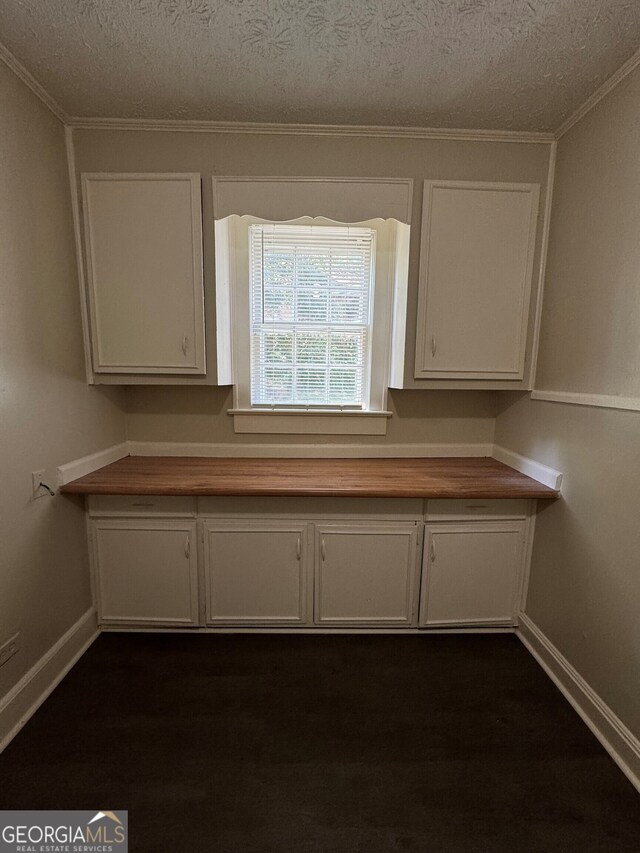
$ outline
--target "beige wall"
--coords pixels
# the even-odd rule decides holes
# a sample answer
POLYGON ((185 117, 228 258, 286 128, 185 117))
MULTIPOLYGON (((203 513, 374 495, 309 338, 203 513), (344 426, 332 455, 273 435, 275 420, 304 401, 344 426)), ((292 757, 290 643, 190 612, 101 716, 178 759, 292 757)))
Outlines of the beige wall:
POLYGON ((563 471, 562 500, 541 509, 537 519, 528 598, 525 611, 584 678, 636 735, 640 737, 640 619, 637 611, 640 600, 640 413, 536 401, 510 394, 497 420, 496 443, 563 471))
POLYGON ((31 471, 44 468, 52 479, 58 465, 123 440, 125 429, 121 389, 102 391, 86 386, 63 126, 11 72, 0 62, 0 316, 0 437, 2 481, 0 496, 0 643, 20 629, 22 650, 0 670, 0 698, 91 605, 84 513, 79 503, 60 496, 31 501, 31 471))
MULTIPOLYGON (((74 131, 77 171, 194 171, 203 174, 203 202, 205 222, 213 222, 210 176, 215 175, 301 175, 410 177, 414 179, 413 216, 409 281, 406 378, 407 388, 425 388, 425 383, 412 379, 414 360, 422 183, 427 178, 532 182, 541 184, 540 216, 544 210, 549 151, 547 144, 531 144, 383 138, 316 137, 213 133, 87 130, 74 131)), ((393 391, 389 407, 394 412, 386 438, 285 436, 235 436, 231 418, 225 413, 230 405, 229 389, 130 387, 127 393, 129 437, 141 440, 202 441, 290 443, 347 443, 481 442, 492 441, 496 398, 491 392, 437 392, 393 391)), ((212 326, 213 230, 205 228, 205 276, 207 281, 208 323, 212 326)), ((542 228, 538 229, 534 277, 537 282, 542 228)))
MULTIPOLYGON (((563 500, 539 513, 526 612, 630 729, 640 737, 640 619, 637 612, 640 593, 640 412, 537 401, 511 394, 502 403, 496 426, 496 443, 564 471, 563 500)), ((638 142, 640 123, 640 72, 634 72, 560 141, 543 319, 538 388, 640 397, 640 162, 638 142)))
POLYGON ((562 138, 558 147, 556 175, 553 198, 552 232, 549 246, 540 353, 535 387, 539 389, 640 397, 640 72, 636 70, 562 138))
POLYGON ((149 387, 139 388, 128 387, 127 392, 127 430, 129 439, 141 441, 228 443, 345 444, 349 443, 370 444, 493 443, 497 392, 411 391, 390 391, 388 403, 393 416, 388 423, 387 436, 331 436, 305 435, 293 436, 234 434, 232 417, 226 414, 233 402, 230 388, 149 387))

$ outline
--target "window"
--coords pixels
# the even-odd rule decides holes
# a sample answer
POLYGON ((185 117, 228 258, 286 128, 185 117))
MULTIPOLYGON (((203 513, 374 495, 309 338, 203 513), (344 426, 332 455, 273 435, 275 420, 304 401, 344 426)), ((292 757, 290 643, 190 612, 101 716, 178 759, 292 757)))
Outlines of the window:
POLYGON ((386 408, 388 387, 402 387, 409 237, 409 226, 392 219, 369 219, 353 223, 333 221, 325 217, 301 217, 288 221, 275 221, 248 215, 231 214, 215 222, 217 376, 219 384, 234 385, 232 414, 235 432, 251 433, 384 435, 390 413, 386 408))
POLYGON ((375 242, 376 232, 368 227, 273 224, 249 225, 251 312, 251 406, 318 407, 368 409, 370 379, 375 242))

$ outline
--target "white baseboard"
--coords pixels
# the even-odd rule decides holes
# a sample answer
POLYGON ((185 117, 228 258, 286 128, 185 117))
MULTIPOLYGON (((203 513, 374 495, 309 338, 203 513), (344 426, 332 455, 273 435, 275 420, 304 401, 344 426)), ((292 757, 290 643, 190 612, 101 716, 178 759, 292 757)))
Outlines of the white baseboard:
POLYGON ((640 791, 640 742, 620 720, 611 709, 572 666, 531 619, 522 613, 516 634, 526 647, 536 659, 637 790, 640 791))
POLYGON ((144 626, 102 625, 100 631, 106 633, 136 633, 157 634, 161 633, 180 634, 287 634, 291 636, 300 635, 387 635, 395 636, 408 635, 427 637, 431 635, 465 635, 514 634, 516 630, 514 626, 486 627, 481 626, 440 628, 397 627, 393 628, 321 626, 293 627, 270 627, 226 626, 187 628, 144 626))
POLYGON ((536 400, 586 406, 598 408, 608 408, 620 410, 640 411, 640 397, 625 397, 614 395, 610 395, 561 391, 533 390, 531 394, 531 399, 536 400))
POLYGON ((558 471, 529 458, 520 455, 499 445, 494 445, 492 454, 493 458, 538 481, 551 488, 559 491, 561 487, 563 475, 558 471))
POLYGON ((84 653, 98 635, 96 613, 94 609, 90 608, 40 659, 0 701, 0 753, 6 747, 84 653))
POLYGON ((130 451, 127 442, 123 442, 65 464, 58 467, 57 471, 58 479, 58 486, 64 485, 74 480, 84 476, 104 466, 116 461, 129 455, 130 451))
POLYGON ((135 456, 188 456, 211 457, 266 457, 289 458, 316 458, 321 457, 350 458, 383 457, 388 458, 405 457, 484 457, 491 456, 494 446, 490 443, 450 444, 366 444, 362 443, 346 444, 291 444, 207 443, 161 442, 128 441, 129 454, 135 456))

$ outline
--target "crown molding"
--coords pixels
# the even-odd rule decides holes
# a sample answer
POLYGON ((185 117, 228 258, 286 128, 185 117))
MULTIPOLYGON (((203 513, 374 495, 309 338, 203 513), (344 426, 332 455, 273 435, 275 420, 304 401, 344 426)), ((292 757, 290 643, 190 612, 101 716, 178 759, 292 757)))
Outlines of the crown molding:
POLYGON ((60 121, 65 125, 69 123, 69 116, 58 103, 44 88, 16 57, 0 42, 0 59, 40 100, 56 117, 60 121))
POLYGON ((640 48, 630 57, 579 107, 553 132, 451 128, 373 125, 298 124, 169 119, 113 118, 70 116, 6 46, 0 42, 0 58, 62 123, 70 128, 85 129, 224 133, 241 134, 389 138, 399 138, 485 142, 549 144, 560 139, 640 64, 640 48))
POLYGON ((559 126, 555 132, 555 137, 558 141, 565 134, 586 115, 607 95, 633 71, 640 65, 640 48, 635 53, 630 56, 599 88, 559 126))
POLYGON ((300 124, 239 122, 129 118, 125 119, 112 118, 70 117, 67 122, 75 129, 92 129, 150 131, 197 132, 237 134, 354 137, 385 138, 401 138, 445 140, 551 144, 555 138, 554 133, 525 131, 407 127, 356 125, 300 124))

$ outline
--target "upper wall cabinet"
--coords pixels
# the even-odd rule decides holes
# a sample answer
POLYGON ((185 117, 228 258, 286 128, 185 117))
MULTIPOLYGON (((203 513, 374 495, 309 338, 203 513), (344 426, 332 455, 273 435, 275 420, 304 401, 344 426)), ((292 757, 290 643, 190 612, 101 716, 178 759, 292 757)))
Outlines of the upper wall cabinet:
POLYGON ((417 323, 415 377, 421 379, 519 380, 523 378, 539 194, 539 185, 527 184, 425 181, 423 202, 420 283, 417 323))
POLYGON ((93 371, 104 374, 205 374, 205 357, 201 195, 200 174, 114 174, 82 174, 83 211, 93 371))

